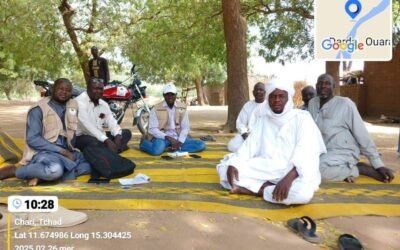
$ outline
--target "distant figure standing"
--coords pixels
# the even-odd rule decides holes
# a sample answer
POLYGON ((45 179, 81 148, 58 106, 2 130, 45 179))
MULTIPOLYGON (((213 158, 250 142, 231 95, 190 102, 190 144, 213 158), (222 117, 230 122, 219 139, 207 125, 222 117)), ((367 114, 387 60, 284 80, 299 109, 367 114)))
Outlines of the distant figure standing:
POLYGON ((308 110, 308 104, 311 99, 316 96, 316 90, 311 86, 307 86, 303 88, 301 92, 303 102, 305 103, 301 106, 299 108, 303 110, 308 110))
POLYGON ((110 82, 110 77, 108 65, 108 61, 104 58, 99 56, 99 52, 97 47, 93 46, 91 49, 91 53, 93 57, 93 58, 89 60, 89 69, 90 77, 98 78, 103 80, 104 85, 105 85, 110 82))

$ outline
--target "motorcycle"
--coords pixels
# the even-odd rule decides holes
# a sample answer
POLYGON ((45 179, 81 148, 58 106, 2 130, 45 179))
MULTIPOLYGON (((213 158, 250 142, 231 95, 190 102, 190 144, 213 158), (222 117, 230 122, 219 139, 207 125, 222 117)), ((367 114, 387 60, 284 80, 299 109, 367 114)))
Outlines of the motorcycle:
MULTIPOLYGON (((151 107, 145 102, 146 92, 145 93, 146 86, 141 86, 141 81, 138 77, 136 70, 134 64, 131 70, 132 83, 126 87, 121 81, 112 81, 104 87, 103 97, 102 99, 107 102, 114 117, 120 125, 127 111, 128 107, 134 108, 135 103, 136 109, 133 119, 133 126, 137 126, 139 130, 142 134, 146 134, 149 122, 149 115, 151 107), (138 101, 142 101, 143 105, 138 105, 138 101)), ((37 89, 40 93, 41 97, 51 96, 52 86, 51 82, 39 80, 35 80, 34 83, 37 89)), ((74 98, 86 90, 73 84, 72 98, 74 98)), ((124 81, 130 80, 128 79, 124 81)))

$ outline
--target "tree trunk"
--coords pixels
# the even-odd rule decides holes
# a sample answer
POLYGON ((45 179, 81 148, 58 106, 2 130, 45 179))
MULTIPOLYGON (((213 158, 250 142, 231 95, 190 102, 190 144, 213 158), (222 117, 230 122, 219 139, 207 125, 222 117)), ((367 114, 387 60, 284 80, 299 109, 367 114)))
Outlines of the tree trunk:
POLYGON ((12 100, 11 95, 11 91, 4 91, 6 96, 7 100, 10 101, 12 100))
POLYGON ((205 105, 209 105, 209 101, 205 91, 204 92, 204 88, 202 84, 201 86, 203 94, 203 97, 205 105))
POLYGON ((330 74, 333 77, 335 81, 335 95, 340 95, 340 88, 339 73, 340 61, 326 61, 326 73, 330 74))
POLYGON ((195 83, 197 95, 197 100, 200 106, 201 105, 205 105, 204 95, 203 91, 204 92, 203 88, 201 83, 202 79, 203 78, 199 77, 195 79, 195 83))
POLYGON ((247 59, 246 36, 246 23, 240 12, 240 0, 222 0, 223 19, 224 27, 224 33, 227 50, 228 100, 228 117, 225 126, 225 130, 232 132, 236 130, 236 120, 239 113, 244 104, 249 100, 249 90, 247 74, 247 59))
POLYGON ((88 55, 82 50, 72 22, 72 18, 75 13, 75 10, 69 5, 68 0, 62 0, 59 7, 58 8, 62 17, 65 26, 67 31, 67 33, 72 43, 74 49, 78 57, 81 69, 83 73, 85 79, 87 83, 89 79, 88 55))

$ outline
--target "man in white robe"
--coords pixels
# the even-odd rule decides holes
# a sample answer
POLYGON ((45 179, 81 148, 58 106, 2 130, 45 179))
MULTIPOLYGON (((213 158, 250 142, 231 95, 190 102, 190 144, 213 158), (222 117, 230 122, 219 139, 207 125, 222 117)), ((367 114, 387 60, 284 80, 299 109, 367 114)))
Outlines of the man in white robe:
POLYGON ((272 203, 293 204, 305 204, 311 200, 321 181, 319 169, 319 156, 326 151, 320 132, 307 111, 293 109, 293 100, 294 90, 292 84, 278 84, 274 82, 267 85, 267 100, 262 113, 258 119, 252 132, 237 152, 227 155, 217 167, 221 185, 232 193, 243 194, 252 194, 261 196, 267 201, 272 203))
POLYGON ((258 113, 264 103, 265 99, 265 83, 258 82, 254 87, 253 92, 254 100, 251 100, 246 103, 241 110, 236 121, 236 128, 238 132, 228 143, 228 150, 231 152, 236 152, 240 147, 246 139, 251 131, 255 123, 256 113, 258 113))

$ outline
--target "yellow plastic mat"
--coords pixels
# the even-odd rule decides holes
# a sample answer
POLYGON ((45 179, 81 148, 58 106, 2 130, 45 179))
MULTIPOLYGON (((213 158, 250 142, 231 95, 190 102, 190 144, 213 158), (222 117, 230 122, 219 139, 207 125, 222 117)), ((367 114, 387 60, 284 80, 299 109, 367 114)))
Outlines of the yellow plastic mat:
POLYGON ((35 187, 28 187, 24 180, 11 179, 0 181, 0 202, 5 202, 8 195, 57 195, 60 200, 60 204, 68 208, 75 209, 134 210, 187 210, 237 214, 273 220, 286 220, 293 217, 308 215, 316 219, 338 216, 365 215, 400 216, 400 181, 398 177, 390 184, 382 183, 366 177, 361 177, 353 184, 342 182, 331 182, 322 184, 310 204, 287 206, 267 203, 260 198, 246 195, 233 195, 220 187, 215 167, 226 152, 226 145, 221 143, 212 142, 207 144, 206 152, 196 153, 202 157, 198 159, 189 157, 171 160, 165 160, 160 157, 150 156, 137 150, 137 143, 130 145, 131 149, 122 155, 133 160, 137 166, 134 174, 143 173, 151 177, 151 182, 143 185, 125 187, 120 185, 117 180, 113 180, 108 184, 92 184, 86 183, 90 176, 82 176, 73 181, 49 183, 43 183, 35 187))

